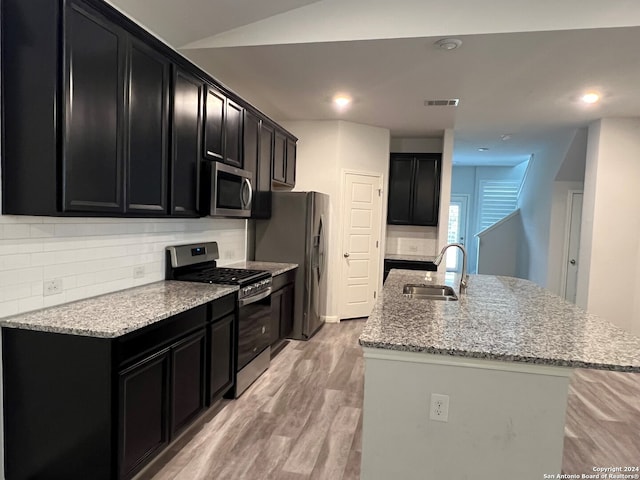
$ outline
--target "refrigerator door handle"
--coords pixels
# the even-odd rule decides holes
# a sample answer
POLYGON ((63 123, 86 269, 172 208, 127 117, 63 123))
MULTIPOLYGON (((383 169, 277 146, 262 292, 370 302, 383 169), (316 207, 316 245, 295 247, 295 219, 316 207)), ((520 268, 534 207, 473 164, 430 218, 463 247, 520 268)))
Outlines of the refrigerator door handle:
POLYGON ((325 247, 326 247, 325 241, 324 222, 324 217, 325 216, 321 215, 319 227, 319 234, 320 240, 319 244, 318 261, 318 280, 320 280, 324 274, 326 257, 325 247))

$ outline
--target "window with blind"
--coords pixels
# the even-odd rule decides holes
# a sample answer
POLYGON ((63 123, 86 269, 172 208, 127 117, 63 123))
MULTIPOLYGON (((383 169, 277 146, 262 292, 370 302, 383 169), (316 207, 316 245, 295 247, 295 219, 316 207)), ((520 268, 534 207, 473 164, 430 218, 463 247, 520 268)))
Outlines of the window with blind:
POLYGON ((517 209, 517 200, 520 183, 519 181, 485 180, 480 180, 479 205, 479 231, 484 230, 502 219, 517 209))

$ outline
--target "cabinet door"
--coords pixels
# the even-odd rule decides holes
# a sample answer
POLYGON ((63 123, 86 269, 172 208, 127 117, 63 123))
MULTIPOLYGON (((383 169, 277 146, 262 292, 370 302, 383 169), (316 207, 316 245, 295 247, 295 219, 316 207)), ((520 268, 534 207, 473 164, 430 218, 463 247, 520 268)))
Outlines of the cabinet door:
POLYGON ((243 169, 250 171, 253 175, 253 179, 252 183, 255 191, 256 189, 259 171, 258 170, 258 161, 260 153, 259 137, 260 127, 260 120, 255 114, 245 110, 244 115, 243 142, 243 169))
POLYGON ((285 182, 288 185, 295 186, 296 156, 296 141, 290 138, 287 139, 286 154, 286 171, 285 182))
POLYGON ((210 160, 215 160, 222 161, 224 158, 224 140, 223 136, 224 132, 223 128, 225 120, 224 116, 225 110, 225 96, 215 88, 209 86, 206 91, 205 124, 204 157, 210 160))
POLYGON ((271 323, 270 330, 271 328, 270 340, 271 346, 281 338, 280 333, 280 329, 282 314, 283 298, 284 288, 283 288, 271 294, 271 323))
POLYGON ((119 466, 120 478, 129 478, 156 455, 168 442, 168 404, 169 376, 169 351, 165 350, 152 356, 123 371, 119 375, 119 466))
POLYGON ((63 158, 63 211, 123 213, 124 209, 123 192, 123 145, 124 79, 126 44, 126 36, 124 32, 81 2, 73 2, 68 6, 66 16, 66 83, 65 136, 63 158))
POLYGON ((433 226, 437 226, 438 222, 440 187, 440 155, 431 155, 427 156, 417 156, 415 161, 413 206, 412 213, 412 224, 416 225, 433 226))
POLYGON ((174 78, 173 107, 173 137, 171 215, 188 216, 198 216, 198 198, 199 176, 201 113, 203 84, 194 77, 178 69, 174 78))
POLYGON ((175 438, 176 433, 184 428, 204 409, 205 401, 205 343, 206 333, 204 329, 188 337, 171 348, 172 370, 171 388, 172 392, 171 425, 171 437, 175 438))
POLYGON ((411 224, 412 206, 412 201, 413 169, 414 164, 412 156, 399 155, 391 157, 390 162, 389 188, 388 203, 388 213, 387 224, 411 224))
POLYGON ((235 355, 233 326, 234 324, 234 314, 230 314, 217 321, 210 326, 209 335, 210 362, 209 377, 209 394, 208 396, 210 404, 219 398, 233 385, 234 379, 234 359, 235 355))
POLYGON ((225 163, 242 169, 242 145, 243 141, 242 130, 242 121, 243 111, 242 107, 230 100, 227 100, 225 124, 225 163))
POLYGON ((165 57, 134 39, 131 43, 128 102, 128 118, 127 189, 126 195, 127 211, 141 213, 167 213, 168 161, 168 110, 170 74, 170 63, 165 57))
POLYGON ((280 329, 280 338, 286 338, 291 336, 293 331, 294 311, 295 284, 289 284, 283 288, 283 292, 281 306, 280 329))
POLYGON ((275 130, 272 125, 263 120, 260 129, 260 152, 258 166, 258 176, 256 186, 256 192, 257 202, 253 217, 257 218, 266 219, 271 217, 271 205, 272 200, 271 196, 272 188, 272 166, 274 155, 274 148, 275 130))
POLYGON ((272 170, 273 174, 273 180, 282 183, 286 182, 286 144, 287 138, 279 131, 275 131, 274 144, 274 151, 273 166, 272 170))

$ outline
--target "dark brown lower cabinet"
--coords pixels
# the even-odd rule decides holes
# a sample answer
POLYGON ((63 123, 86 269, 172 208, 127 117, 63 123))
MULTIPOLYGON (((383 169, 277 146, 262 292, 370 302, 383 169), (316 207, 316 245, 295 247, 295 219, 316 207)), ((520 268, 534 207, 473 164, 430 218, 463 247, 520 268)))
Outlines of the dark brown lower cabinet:
POLYGON ((271 301, 271 344, 273 345, 281 340, 291 336, 293 329, 293 313, 295 285, 295 276, 296 268, 273 278, 271 301))
POLYGON ((235 358, 234 325, 234 315, 228 315, 210 325, 209 330, 210 359, 209 372, 209 390, 208 399, 210 404, 222 397, 223 394, 233 386, 234 380, 234 370, 233 359, 235 358))
POLYGON ((171 406, 171 437, 173 438, 199 414, 205 407, 205 376, 206 370, 205 359, 205 350, 206 330, 203 329, 172 347, 171 352, 172 377, 171 382, 171 406))
POLYGON ((168 419, 168 403, 170 350, 166 349, 126 369, 119 374, 119 430, 120 436, 119 447, 119 472, 120 478, 129 478, 169 442, 168 419))
POLYGON ((233 387, 235 380, 234 352, 236 325, 236 295, 232 294, 117 338, 100 338, 7 328, 2 329, 3 379, 5 439, 5 477, 14 480, 44 478, 108 480, 132 478, 216 400, 233 387))

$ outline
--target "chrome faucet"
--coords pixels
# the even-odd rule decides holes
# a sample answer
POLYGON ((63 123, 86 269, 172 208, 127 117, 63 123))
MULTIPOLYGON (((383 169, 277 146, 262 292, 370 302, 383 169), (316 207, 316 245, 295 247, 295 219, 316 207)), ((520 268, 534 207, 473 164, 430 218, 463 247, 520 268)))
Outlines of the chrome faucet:
POLYGON ((469 276, 466 272, 467 268, 467 253, 465 248, 463 244, 459 243, 451 243, 444 246, 439 254, 434 261, 434 264, 438 267, 444 257, 446 250, 450 247, 458 247, 462 251, 463 257, 463 262, 461 275, 460 286, 460 294, 467 290, 468 284, 469 276))

